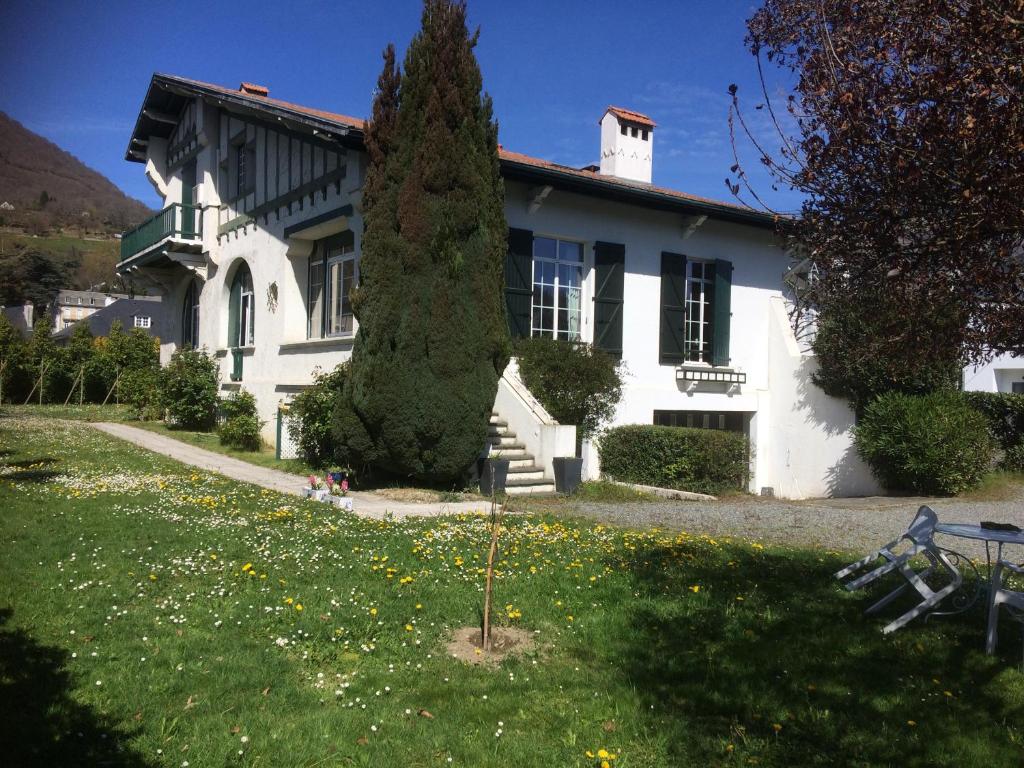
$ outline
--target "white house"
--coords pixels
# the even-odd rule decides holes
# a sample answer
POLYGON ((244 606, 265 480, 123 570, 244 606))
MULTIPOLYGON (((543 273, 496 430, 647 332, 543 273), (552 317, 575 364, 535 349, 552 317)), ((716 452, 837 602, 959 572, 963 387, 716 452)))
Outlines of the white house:
POLYGON ((996 356, 988 363, 982 366, 964 368, 963 377, 963 389, 970 391, 977 391, 1024 394, 1024 359, 1009 353, 996 356))
MULTIPOLYGON (((600 166, 572 168, 500 149, 509 235, 505 293, 512 335, 544 335, 588 341, 621 357, 629 374, 615 424, 644 423, 736 430, 749 434, 753 448, 751 489, 789 497, 871 494, 878 488, 851 448, 852 414, 846 403, 827 397, 808 381, 815 362, 798 345, 788 320, 783 275, 790 264, 776 241, 772 217, 741 207, 651 185, 655 123, 645 115, 610 106, 600 120, 600 166)), ((362 225, 360 196, 367 163, 361 119, 271 99, 266 88, 244 83, 236 90, 159 73, 152 78, 125 157, 140 164, 166 204, 160 213, 123 237, 119 271, 161 291, 168 307, 161 354, 166 358, 180 345, 205 346, 219 356, 224 390, 244 387, 255 394, 270 440, 277 407, 310 382, 314 368, 328 369, 350 357, 356 327, 347 293, 358 281, 362 225)), ((512 459, 519 491, 550 488, 551 458, 573 452, 574 428, 554 423, 519 380, 513 363, 502 378, 495 408, 508 434, 495 440, 512 459)), ((596 476, 599 462, 595 446, 586 446, 587 473, 596 476)))

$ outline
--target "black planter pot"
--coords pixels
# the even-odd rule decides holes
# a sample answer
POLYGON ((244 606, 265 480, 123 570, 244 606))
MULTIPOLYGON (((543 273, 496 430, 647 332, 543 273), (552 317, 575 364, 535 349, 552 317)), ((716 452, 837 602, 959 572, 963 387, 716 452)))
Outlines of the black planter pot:
POLYGON ((571 494, 577 489, 582 480, 582 473, 583 459, 575 457, 556 457, 552 459, 556 491, 560 493, 571 494))
POLYGON ((480 493, 485 496, 490 496, 497 493, 504 492, 510 463, 508 459, 492 458, 487 458, 480 461, 480 476, 479 483, 480 493))

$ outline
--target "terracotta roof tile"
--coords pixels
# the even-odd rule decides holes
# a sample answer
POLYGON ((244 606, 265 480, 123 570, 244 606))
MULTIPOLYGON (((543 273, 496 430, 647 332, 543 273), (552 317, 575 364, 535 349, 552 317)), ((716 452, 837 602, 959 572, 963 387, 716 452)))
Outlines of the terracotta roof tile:
POLYGON ((656 123, 648 116, 628 109, 613 106, 609 106, 606 110, 606 114, 609 112, 623 120, 652 128, 656 127, 656 123))
MULTIPOLYGON (((748 213, 756 213, 751 208, 739 204, 697 196, 672 189, 601 174, 595 171, 570 167, 505 149, 499 144, 499 157, 502 161, 554 171, 586 180, 605 183, 613 186, 646 191, 668 196, 680 200, 714 205, 748 213)), ((366 124, 364 119, 312 108, 268 97, 256 96, 204 82, 177 77, 175 79, 235 97, 251 99, 258 104, 269 104, 287 110, 335 123, 341 126, 363 130, 366 124)), ((610 106, 607 110, 639 124, 644 120, 650 127, 656 125, 646 115, 610 106)))

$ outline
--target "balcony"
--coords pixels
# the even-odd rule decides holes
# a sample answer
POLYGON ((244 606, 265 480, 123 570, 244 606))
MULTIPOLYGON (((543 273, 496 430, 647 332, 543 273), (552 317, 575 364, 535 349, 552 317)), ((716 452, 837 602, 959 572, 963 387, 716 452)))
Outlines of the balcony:
POLYGON ((195 260, 195 255, 202 253, 202 208, 198 206, 173 203, 138 226, 122 235, 118 271, 122 272, 158 261, 189 263, 195 260))

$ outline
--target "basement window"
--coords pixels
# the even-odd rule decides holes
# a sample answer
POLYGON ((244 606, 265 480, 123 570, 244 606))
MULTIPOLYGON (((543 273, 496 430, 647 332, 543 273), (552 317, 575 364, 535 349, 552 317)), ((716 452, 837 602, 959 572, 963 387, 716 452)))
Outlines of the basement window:
POLYGON ((745 433, 745 413, 741 412, 678 411, 668 410, 654 410, 653 415, 653 423, 657 426, 680 427, 716 430, 745 433))

